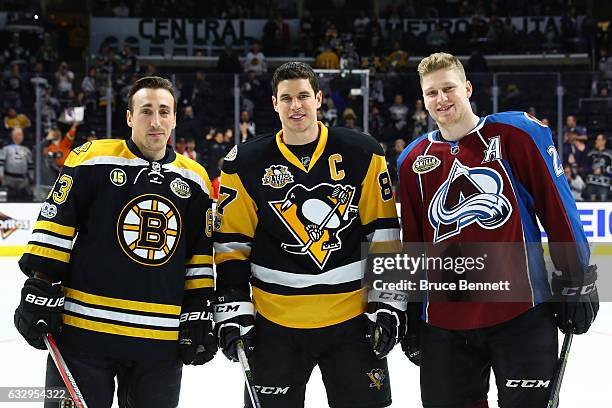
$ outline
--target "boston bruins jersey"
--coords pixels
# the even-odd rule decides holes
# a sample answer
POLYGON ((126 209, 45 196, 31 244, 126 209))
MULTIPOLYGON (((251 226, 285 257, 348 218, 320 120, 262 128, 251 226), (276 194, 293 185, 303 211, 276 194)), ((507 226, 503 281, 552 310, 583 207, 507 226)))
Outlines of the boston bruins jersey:
POLYGON ((225 158, 215 219, 215 262, 217 269, 217 289, 236 285, 247 292, 251 282, 253 302, 258 313, 279 325, 296 328, 315 328, 328 326, 348 320, 364 312, 365 299, 362 281, 365 264, 361 251, 361 243, 399 243, 399 227, 392 189, 383 152, 378 143, 371 137, 348 129, 327 128, 319 122, 319 142, 306 168, 284 143, 282 133, 262 137, 234 148, 225 158))
POLYGON ((27 248, 19 263, 22 270, 29 275, 37 271, 47 274, 55 281, 61 281, 65 295, 63 319, 64 327, 59 341, 71 347, 92 353, 133 360, 177 358, 180 311, 184 297, 211 298, 213 293, 211 188, 209 178, 201 166, 167 148, 165 158, 158 162, 145 160, 132 140, 100 140, 85 144, 71 152, 49 196, 43 204, 27 248))

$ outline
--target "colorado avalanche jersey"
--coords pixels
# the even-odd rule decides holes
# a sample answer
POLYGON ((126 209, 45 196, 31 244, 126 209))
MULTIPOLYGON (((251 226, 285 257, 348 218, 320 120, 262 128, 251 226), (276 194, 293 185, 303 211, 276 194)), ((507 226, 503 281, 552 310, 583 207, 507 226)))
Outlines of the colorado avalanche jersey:
POLYGON ((408 146, 398 159, 399 184, 404 242, 427 242, 434 248, 465 243, 498 243, 495 256, 487 261, 494 266, 487 268, 488 280, 509 281, 510 302, 488 297, 486 301, 470 300, 469 293, 454 300, 446 299, 436 300, 429 291, 425 297, 423 319, 434 326, 459 330, 491 326, 511 319, 552 297, 540 243, 541 236, 538 219, 548 235, 551 255, 555 268, 569 278, 582 275, 588 263, 590 254, 583 229, 549 128, 524 112, 504 112, 482 118, 471 132, 456 142, 445 141, 437 130, 424 135, 408 146))

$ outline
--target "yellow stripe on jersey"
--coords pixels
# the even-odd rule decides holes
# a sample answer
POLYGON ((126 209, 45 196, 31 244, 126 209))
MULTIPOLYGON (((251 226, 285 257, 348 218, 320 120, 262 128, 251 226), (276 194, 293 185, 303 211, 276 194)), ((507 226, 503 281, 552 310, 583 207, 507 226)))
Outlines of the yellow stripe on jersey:
POLYGON ((351 292, 332 294, 292 295, 287 296, 270 293, 256 287, 252 287, 253 302, 258 313, 274 323, 287 327, 298 328, 316 328, 325 327, 343 322, 362 314, 366 309, 365 289, 361 289, 351 292))
POLYGON ((110 334, 132 337, 174 341, 178 340, 178 331, 168 331, 152 329, 136 328, 115 324, 105 323, 63 314, 62 319, 64 324, 75 327, 87 330, 110 334))
POLYGON ((367 172, 362 184, 362 191, 358 207, 362 225, 366 225, 378 219, 389 218, 397 218, 397 211, 393 197, 393 193, 384 157, 379 155, 373 154, 367 172))
POLYGON ((291 163, 298 168, 307 173, 312 169, 324 151, 328 137, 328 128, 322 123, 318 121, 319 131, 319 140, 316 148, 310 161, 308 169, 305 168, 301 162, 285 144, 282 139, 282 130, 276 134, 276 143, 283 156, 291 163))
MULTIPOLYGON (((257 210, 257 206, 244 187, 237 173, 229 174, 222 172, 221 174, 219 200, 217 204, 217 216, 220 220, 220 226, 217 230, 218 233, 239 234, 252 238, 258 223, 257 210), (221 192, 224 187, 230 189, 235 192, 234 197, 221 192)), ((236 251, 225 252, 215 251, 215 264, 219 264, 228 260, 243 260, 247 259, 244 252, 236 251)))
POLYGON ((68 237, 71 239, 76 235, 76 229, 73 227, 60 224, 50 221, 44 221, 38 220, 35 224, 33 228, 35 230, 45 230, 51 232, 68 237))
POLYGON ((153 303, 138 301, 128 300, 96 295, 91 294, 67 287, 64 287, 64 293, 66 297, 74 299, 89 304, 116 308, 128 310, 155 313, 159 313, 171 315, 179 315, 181 311, 181 306, 153 303))
POLYGON ((228 252, 215 252, 215 264, 218 264, 217 265, 229 260, 245 260, 249 259, 249 255, 245 254, 244 252, 238 251, 232 251, 228 252))
POLYGON ((68 263, 70 259, 71 254, 69 252, 65 252, 50 248, 40 246, 33 244, 28 244, 25 248, 24 253, 28 253, 34 255, 42 257, 56 260, 61 262, 68 263))
POLYGON ((189 279, 185 281, 185 287, 184 285, 185 290, 197 289, 204 288, 214 288, 214 280, 211 278, 199 278, 197 279, 189 279))
POLYGON ((87 161, 100 157, 107 157, 115 159, 123 159, 130 160, 135 159, 144 161, 133 154, 129 149, 125 140, 115 139, 105 139, 91 142, 91 145, 87 148, 83 148, 86 144, 79 148, 77 148, 71 152, 65 162, 65 166, 70 167, 76 167, 87 161))
POLYGON ((194 255, 187 261, 187 265, 206 264, 211 264, 212 266, 213 259, 214 258, 210 255, 194 255))

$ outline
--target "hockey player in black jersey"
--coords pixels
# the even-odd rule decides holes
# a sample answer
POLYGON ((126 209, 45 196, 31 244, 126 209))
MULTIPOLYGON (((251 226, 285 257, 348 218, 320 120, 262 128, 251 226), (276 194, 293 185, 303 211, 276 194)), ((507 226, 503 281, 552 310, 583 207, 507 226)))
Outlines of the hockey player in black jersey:
POLYGON ((405 302, 387 302, 377 291, 368 291, 362 281, 365 265, 361 252, 362 241, 374 246, 399 243, 399 226, 384 154, 378 143, 370 136, 347 129, 326 127, 315 119, 322 97, 315 73, 305 63, 289 62, 278 68, 274 75, 272 103, 282 122, 282 129, 276 135, 262 136, 234 148, 224 160, 215 225, 215 259, 217 274, 215 321, 220 346, 227 357, 236 361, 236 341, 241 339, 248 353, 259 399, 265 408, 303 407, 306 385, 313 367, 319 366, 326 386, 329 405, 333 407, 382 407, 391 404, 389 376, 385 357, 405 331, 405 302))
MULTIPOLYGON (((135 83, 130 91, 126 118, 132 132, 130 140, 100 140, 87 143, 73 150, 51 192, 43 205, 31 238, 19 263, 22 270, 28 277, 22 290, 21 302, 15 313, 15 323, 18 330, 33 347, 44 349, 41 319, 46 323, 46 330, 54 335, 66 362, 90 408, 108 408, 112 405, 116 376, 118 385, 117 394, 120 407, 172 408, 178 405, 182 364, 202 364, 212 359, 218 347, 212 328, 212 299, 213 293, 211 184, 205 170, 195 162, 174 152, 166 143, 176 123, 176 98, 170 81, 157 77, 145 77, 135 83)), ((49 357, 47 364, 46 387, 64 386, 59 374, 49 357)), ((46 407, 57 407, 57 403, 47 402, 46 407)))

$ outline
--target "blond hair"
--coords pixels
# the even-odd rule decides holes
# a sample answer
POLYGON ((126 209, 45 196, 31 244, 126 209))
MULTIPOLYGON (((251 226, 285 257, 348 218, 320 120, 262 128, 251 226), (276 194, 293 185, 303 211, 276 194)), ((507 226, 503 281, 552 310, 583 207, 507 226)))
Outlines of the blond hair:
POLYGON ((422 59, 418 66, 417 72, 418 71, 421 84, 424 76, 431 73, 443 69, 456 70, 464 82, 467 79, 463 65, 457 57, 448 53, 440 52, 438 53, 434 53, 422 59))

